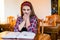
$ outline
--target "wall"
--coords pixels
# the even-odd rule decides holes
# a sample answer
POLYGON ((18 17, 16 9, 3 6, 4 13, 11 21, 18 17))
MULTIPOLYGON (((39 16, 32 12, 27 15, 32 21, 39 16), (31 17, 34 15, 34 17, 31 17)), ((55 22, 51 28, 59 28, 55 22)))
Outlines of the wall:
POLYGON ((14 16, 16 19, 17 14, 19 10, 17 6, 17 4, 16 0, 6 0, 4 1, 5 11, 5 20, 7 20, 7 17, 10 16, 14 16))
MULTIPOLYGON (((30 1, 32 4, 35 12, 38 17, 38 18, 42 19, 46 17, 44 16, 51 15, 51 0, 27 0, 30 1)), ((20 15, 20 6, 23 1, 27 1, 25 0, 6 0, 4 1, 5 3, 5 19, 7 19, 7 17, 11 15, 15 17, 16 19, 17 15, 20 15)))
POLYGON ((3 23, 5 21, 4 18, 5 17, 4 12, 4 0, 0 0, 0 23, 3 23))

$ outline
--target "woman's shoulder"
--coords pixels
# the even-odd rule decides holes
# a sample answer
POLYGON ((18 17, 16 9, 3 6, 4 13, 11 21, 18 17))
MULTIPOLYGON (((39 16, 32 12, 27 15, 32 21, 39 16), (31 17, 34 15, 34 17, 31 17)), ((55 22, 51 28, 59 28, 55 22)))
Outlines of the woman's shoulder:
POLYGON ((37 20, 37 18, 38 17, 34 16, 29 19, 32 21, 37 20))
POLYGON ((33 16, 30 18, 34 19, 38 17, 37 16, 33 16))
POLYGON ((22 19, 22 17, 20 16, 18 16, 17 19, 18 20, 22 19))

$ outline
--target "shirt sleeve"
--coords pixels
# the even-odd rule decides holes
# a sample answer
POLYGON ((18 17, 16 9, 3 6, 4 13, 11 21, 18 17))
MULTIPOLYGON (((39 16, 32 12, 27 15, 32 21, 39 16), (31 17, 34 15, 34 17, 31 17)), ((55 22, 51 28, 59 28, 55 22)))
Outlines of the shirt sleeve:
POLYGON ((19 32, 19 31, 18 27, 21 22, 22 22, 22 18, 20 17, 18 17, 16 23, 14 27, 14 32, 19 32))
POLYGON ((28 32, 29 31, 36 33, 37 31, 37 17, 33 16, 35 17, 31 18, 30 25, 28 28, 28 32))

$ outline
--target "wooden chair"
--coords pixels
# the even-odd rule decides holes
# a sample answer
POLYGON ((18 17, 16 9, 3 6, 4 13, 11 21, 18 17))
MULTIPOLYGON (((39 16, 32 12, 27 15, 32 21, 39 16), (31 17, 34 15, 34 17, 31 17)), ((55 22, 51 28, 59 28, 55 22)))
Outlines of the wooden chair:
POLYGON ((51 32, 52 40, 54 39, 55 40, 59 37, 60 37, 59 33, 60 35, 59 30, 60 32, 60 16, 55 14, 54 15, 48 16, 46 16, 46 22, 50 25, 54 25, 49 29, 51 29, 50 34, 51 32), (54 34, 54 35, 53 36, 53 34, 54 34))
POLYGON ((38 19, 38 23, 37 28, 38 29, 35 37, 34 40, 51 40, 50 35, 46 34, 43 33, 44 29, 42 25, 42 34, 40 31, 40 22, 44 22, 42 20, 38 19))
POLYGON ((10 24, 10 29, 11 27, 13 31, 14 30, 14 26, 16 22, 16 20, 13 16, 9 16, 7 19, 7 23, 10 24))

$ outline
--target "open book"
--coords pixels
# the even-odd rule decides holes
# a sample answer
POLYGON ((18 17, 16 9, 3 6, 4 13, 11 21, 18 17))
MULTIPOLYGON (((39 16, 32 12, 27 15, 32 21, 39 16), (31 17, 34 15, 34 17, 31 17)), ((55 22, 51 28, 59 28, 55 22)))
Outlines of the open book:
POLYGON ((35 33, 23 31, 24 32, 10 32, 6 35, 1 38, 23 38, 30 39, 34 39, 35 35, 35 33))

